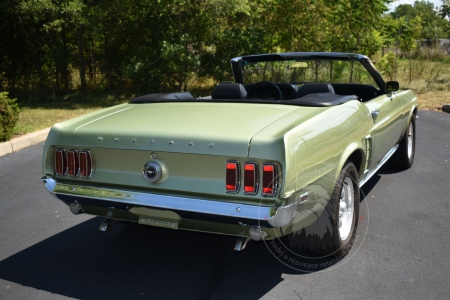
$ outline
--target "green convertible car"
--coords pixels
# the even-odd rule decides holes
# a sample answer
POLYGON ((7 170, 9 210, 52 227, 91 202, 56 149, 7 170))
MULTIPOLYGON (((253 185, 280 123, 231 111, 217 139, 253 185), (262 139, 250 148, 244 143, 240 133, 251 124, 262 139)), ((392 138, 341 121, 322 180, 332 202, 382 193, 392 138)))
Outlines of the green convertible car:
POLYGON ((43 183, 51 194, 68 205, 73 214, 84 213, 106 217, 99 230, 106 231, 115 220, 136 222, 143 225, 208 232, 237 236, 235 250, 243 250, 249 240, 283 240, 292 250, 322 255, 344 255, 348 253, 354 240, 359 217, 360 189, 389 158, 391 165, 407 169, 413 164, 415 149, 415 121, 418 110, 417 97, 409 90, 399 90, 398 81, 385 82, 368 57, 356 54, 338 53, 281 53, 237 57, 230 60, 235 81, 217 84, 211 96, 194 98, 189 92, 145 95, 133 99, 128 103, 101 110, 54 125, 49 133, 43 154, 43 183))

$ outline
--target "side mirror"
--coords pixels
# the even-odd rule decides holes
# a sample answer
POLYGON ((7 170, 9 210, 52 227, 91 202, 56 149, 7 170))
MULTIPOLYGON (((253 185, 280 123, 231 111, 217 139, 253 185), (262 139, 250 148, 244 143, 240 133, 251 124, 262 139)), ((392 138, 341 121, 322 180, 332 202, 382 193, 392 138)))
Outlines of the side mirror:
POLYGON ((396 81, 390 81, 386 82, 386 87, 387 93, 389 96, 394 92, 398 91, 399 89, 399 83, 396 81))

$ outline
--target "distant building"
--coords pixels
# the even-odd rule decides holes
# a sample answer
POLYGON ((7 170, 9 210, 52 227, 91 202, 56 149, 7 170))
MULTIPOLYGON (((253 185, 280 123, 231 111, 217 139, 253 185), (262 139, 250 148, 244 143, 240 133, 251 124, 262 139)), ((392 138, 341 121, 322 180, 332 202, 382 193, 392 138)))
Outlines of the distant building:
POLYGON ((443 51, 447 54, 449 54, 450 52, 450 40, 448 39, 441 39, 439 40, 440 42, 440 46, 443 51))

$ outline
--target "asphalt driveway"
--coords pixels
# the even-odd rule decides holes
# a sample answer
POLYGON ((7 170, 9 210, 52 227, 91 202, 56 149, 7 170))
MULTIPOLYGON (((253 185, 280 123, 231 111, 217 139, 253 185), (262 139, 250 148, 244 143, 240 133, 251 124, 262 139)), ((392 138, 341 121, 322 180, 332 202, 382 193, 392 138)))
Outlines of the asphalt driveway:
POLYGON ((250 242, 246 250, 236 253, 232 249, 235 238, 207 234, 141 226, 128 226, 118 223, 108 232, 97 231, 103 219, 86 215, 73 216, 64 204, 50 196, 41 183, 41 155, 43 143, 0 157, 0 299, 260 299, 450 299, 450 221, 450 114, 437 112, 421 111, 417 123, 417 139, 415 163, 411 169, 399 172, 385 165, 364 187, 357 241, 348 257, 319 268, 305 267, 302 272, 286 267, 273 257, 262 242, 250 242))

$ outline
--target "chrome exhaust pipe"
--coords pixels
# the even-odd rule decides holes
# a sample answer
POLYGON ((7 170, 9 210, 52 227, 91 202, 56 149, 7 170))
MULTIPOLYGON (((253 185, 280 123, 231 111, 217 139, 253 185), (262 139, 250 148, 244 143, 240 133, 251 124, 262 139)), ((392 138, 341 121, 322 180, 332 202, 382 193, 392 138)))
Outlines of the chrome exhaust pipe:
POLYGON ((76 203, 71 203, 69 206, 70 210, 74 215, 78 215, 84 213, 84 209, 82 208, 80 204, 76 203))
POLYGON ((99 229, 100 231, 105 232, 111 229, 112 225, 116 220, 115 219, 105 218, 101 225, 99 229))
POLYGON ((259 241, 264 239, 267 235, 267 233, 263 231, 258 227, 251 227, 248 232, 249 233, 249 237, 242 236, 238 237, 235 243, 234 250, 237 251, 241 251, 245 249, 247 245, 247 244, 250 240, 259 241))
POLYGON ((259 241, 263 239, 267 236, 267 233, 263 231, 259 228, 255 227, 251 227, 249 230, 249 234, 251 239, 255 241, 259 241))
POLYGON ((235 243, 234 250, 237 251, 241 251, 245 249, 248 242, 249 242, 250 238, 251 237, 238 237, 235 243))

